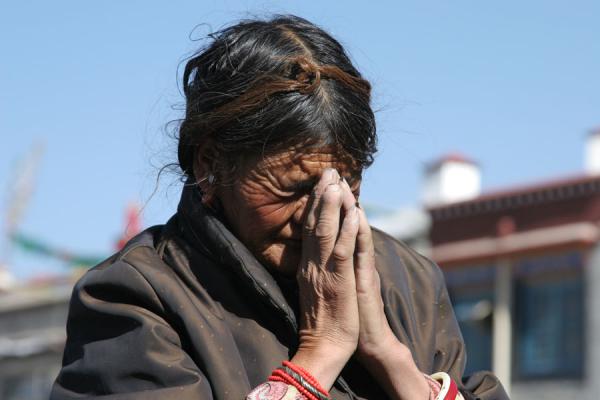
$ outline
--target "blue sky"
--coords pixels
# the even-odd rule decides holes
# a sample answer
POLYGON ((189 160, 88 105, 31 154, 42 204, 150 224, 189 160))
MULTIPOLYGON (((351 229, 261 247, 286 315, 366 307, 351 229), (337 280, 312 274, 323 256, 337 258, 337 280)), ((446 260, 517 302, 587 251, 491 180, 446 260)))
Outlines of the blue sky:
MULTIPOLYGON (((327 29, 344 44, 359 68, 373 84, 381 149, 373 167, 366 174, 362 194, 364 202, 390 208, 417 204, 423 164, 449 151, 460 151, 481 162, 485 189, 533 181, 581 171, 585 132, 600 125, 600 3, 592 1, 411 1, 368 2, 280 1, 111 1, 21 1, 3 5, 0 11, 0 185, 0 218, 3 223, 8 185, 17 161, 37 141, 44 141, 45 149, 34 192, 21 224, 21 230, 61 247, 82 253, 109 254, 122 227, 124 209, 129 201, 148 202, 144 216, 145 226, 163 222, 173 213, 180 193, 176 175, 166 175, 156 195, 150 200, 159 166, 175 160, 175 143, 165 128, 168 122, 181 116, 182 99, 178 89, 177 72, 186 56, 200 46, 199 38, 235 20, 272 13, 291 13, 303 16, 327 29)), ((59 264, 14 252, 11 258, 12 271, 23 279, 44 270, 61 271, 59 264)))

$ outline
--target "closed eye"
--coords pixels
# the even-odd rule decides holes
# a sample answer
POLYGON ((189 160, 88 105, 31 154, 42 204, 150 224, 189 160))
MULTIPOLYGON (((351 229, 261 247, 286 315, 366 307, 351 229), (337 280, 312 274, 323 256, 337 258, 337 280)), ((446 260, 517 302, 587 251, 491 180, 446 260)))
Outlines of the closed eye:
POLYGON ((290 198, 299 198, 310 193, 316 185, 318 178, 311 178, 304 180, 295 182, 283 187, 279 190, 281 197, 290 198))
MULTIPOLYGON (((313 189, 317 183, 319 179, 317 176, 312 178, 296 182, 289 185, 282 189, 282 192, 286 193, 287 196, 292 197, 302 196, 310 193, 313 189)), ((358 176, 351 176, 345 177, 354 195, 358 198, 360 191, 360 185, 361 179, 360 175, 358 176)))
POLYGON ((316 184, 317 182, 317 178, 312 178, 305 180, 296 182, 292 184, 285 188, 285 191, 290 192, 295 192, 304 194, 311 191, 316 184))

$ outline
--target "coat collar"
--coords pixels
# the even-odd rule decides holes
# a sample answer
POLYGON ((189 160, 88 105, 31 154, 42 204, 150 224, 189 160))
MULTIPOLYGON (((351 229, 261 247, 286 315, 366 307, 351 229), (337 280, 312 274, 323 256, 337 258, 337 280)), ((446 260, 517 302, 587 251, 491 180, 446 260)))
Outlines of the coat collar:
POLYGON ((213 211, 202 205, 202 194, 198 186, 188 180, 184 185, 180 202, 178 206, 178 219, 184 235, 193 246, 204 253, 210 254, 219 264, 231 269, 237 278, 277 312, 290 324, 292 329, 297 332, 298 326, 294 312, 286 300, 279 285, 270 272, 261 264, 241 241, 226 227, 223 217, 217 212, 213 211))

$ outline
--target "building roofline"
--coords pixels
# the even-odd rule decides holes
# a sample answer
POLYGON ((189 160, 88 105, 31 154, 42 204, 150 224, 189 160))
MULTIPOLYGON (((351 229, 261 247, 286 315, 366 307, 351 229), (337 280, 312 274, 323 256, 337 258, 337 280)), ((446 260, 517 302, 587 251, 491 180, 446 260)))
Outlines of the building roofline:
POLYGON ((47 287, 43 288, 17 288, 9 292, 0 294, 0 313, 4 313, 18 311, 25 309, 29 309, 48 305, 68 302, 71 296, 73 289, 73 285, 66 284, 64 285, 47 287))
POLYGON ((568 199, 590 194, 600 193, 600 175, 579 174, 570 176, 543 181, 538 183, 518 185, 502 189, 486 192, 473 199, 447 204, 430 207, 428 209, 434 219, 444 219, 462 216, 480 214, 514 208, 519 206, 536 204, 568 199))

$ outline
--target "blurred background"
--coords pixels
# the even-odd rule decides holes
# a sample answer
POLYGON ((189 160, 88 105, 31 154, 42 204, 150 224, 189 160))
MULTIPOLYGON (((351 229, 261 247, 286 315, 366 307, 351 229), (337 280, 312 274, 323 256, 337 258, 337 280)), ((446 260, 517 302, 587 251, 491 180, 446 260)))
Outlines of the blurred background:
POLYGON ((175 1, 167 2, 129 1, 19 1, 0 5, 0 347, 0 400, 45 399, 60 367, 68 302, 73 283, 85 270, 117 250, 128 238, 148 226, 164 223, 176 210, 181 184, 176 173, 158 175, 160 168, 176 160, 175 121, 183 115, 179 79, 185 59, 204 44, 207 34, 241 19, 278 13, 295 13, 324 27, 343 43, 360 70, 373 83, 380 149, 376 162, 365 174, 361 200, 366 205, 372 224, 409 243, 442 266, 468 348, 467 372, 490 368, 500 377, 514 399, 597 399, 594 373, 600 366, 600 253, 600 3, 592 1, 406 2, 175 1))

